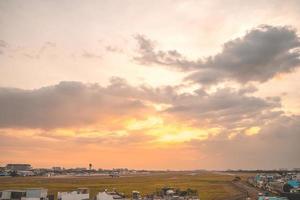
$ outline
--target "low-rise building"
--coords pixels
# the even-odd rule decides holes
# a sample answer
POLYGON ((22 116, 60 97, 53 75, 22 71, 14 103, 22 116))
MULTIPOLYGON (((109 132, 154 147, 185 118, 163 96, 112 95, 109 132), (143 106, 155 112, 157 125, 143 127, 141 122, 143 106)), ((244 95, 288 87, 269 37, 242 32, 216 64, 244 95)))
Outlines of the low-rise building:
POLYGON ((64 169, 61 167, 54 166, 53 168, 52 166, 52 170, 55 171, 62 171, 64 169))
POLYGON ((32 169, 31 165, 29 164, 7 164, 6 167, 7 170, 16 171, 27 171, 32 169))
POLYGON ((106 190, 104 192, 100 192, 97 194, 95 199, 98 200, 125 200, 125 198, 124 194, 119 193, 115 191, 109 192, 106 190))
POLYGON ((26 189, 26 198, 22 198, 22 200, 34 200, 32 199, 41 200, 47 200, 48 189, 47 191, 47 189, 39 188, 32 188, 30 189, 26 189))
POLYGON ((35 176, 34 172, 30 171, 26 171, 20 170, 16 172, 19 176, 35 176))
POLYGON ((3 190, 5 191, 1 191, 0 196, 0 200, 20 200, 24 197, 26 197, 26 191, 24 190, 3 190))
POLYGON ((32 189, 20 190, 5 190, 0 192, 0 200, 48 200, 47 191, 48 193, 47 189, 39 188, 30 188, 32 189))
POLYGON ((153 196, 153 199, 158 200, 200 200, 197 190, 188 189, 186 190, 182 190, 174 188, 168 187, 164 187, 166 188, 162 188, 159 192, 158 190, 153 196))
POLYGON ((79 188, 75 191, 69 192, 58 192, 58 197, 57 195, 58 200, 89 200, 89 190, 86 188, 79 188))

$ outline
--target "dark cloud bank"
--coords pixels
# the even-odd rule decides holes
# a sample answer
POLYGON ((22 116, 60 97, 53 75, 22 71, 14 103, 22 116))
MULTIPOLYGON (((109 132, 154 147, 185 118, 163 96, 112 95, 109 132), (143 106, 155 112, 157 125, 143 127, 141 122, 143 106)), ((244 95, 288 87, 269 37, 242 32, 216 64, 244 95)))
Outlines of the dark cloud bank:
POLYGON ((176 50, 164 51, 155 49, 155 45, 152 41, 141 35, 136 36, 139 46, 139 55, 135 57, 137 61, 147 65, 155 64, 168 66, 183 71, 193 71, 193 73, 185 79, 187 80, 203 84, 203 85, 212 84, 228 80, 233 80, 243 84, 251 81, 264 82, 279 74, 293 71, 300 63, 300 41, 295 29, 290 27, 282 26, 277 27, 265 25, 248 31, 245 36, 226 42, 223 46, 222 51, 216 55, 194 61, 189 60, 176 50))
POLYGON ((272 109, 281 107, 280 98, 268 98, 266 99, 250 96, 243 90, 238 90, 227 88, 218 90, 212 93, 208 93, 203 90, 198 90, 194 93, 176 93, 176 87, 167 86, 156 88, 145 86, 134 87, 128 84, 125 80, 118 78, 113 78, 107 87, 103 87, 97 84, 86 84, 79 82, 62 82, 56 85, 41 88, 34 90, 24 90, 12 88, 0 88, 0 106, 1 110, 0 121, 0 127, 50 128, 68 127, 77 124, 87 125, 107 116, 134 116, 139 117, 141 111, 145 111, 145 114, 156 112, 146 103, 148 102, 171 105, 170 107, 155 114, 168 115, 173 115, 196 126, 203 125, 208 125, 213 126, 217 124, 224 127, 249 126, 263 122, 265 118, 274 117, 283 113, 272 111, 272 109))
MULTIPOLYGON (((5 128, 37 128, 47 130, 54 128, 63 128, 78 125, 89 125, 108 116, 120 117, 125 116, 143 117, 145 112, 152 112, 158 115, 174 117, 181 120, 180 123, 184 123, 201 128, 217 127, 222 130, 219 135, 211 137, 204 141, 194 140, 188 143, 193 148, 197 149, 203 154, 217 158, 214 164, 218 165, 224 162, 224 166, 239 167, 269 167, 273 166, 290 167, 300 164, 297 158, 299 150, 298 142, 300 138, 299 128, 300 116, 287 116, 282 112, 273 110, 281 107, 280 98, 270 98, 264 99, 250 96, 246 91, 230 89, 221 89, 209 94, 204 91, 198 91, 192 94, 188 93, 178 94, 174 88, 170 87, 153 88, 144 86, 136 87, 131 86, 121 79, 113 78, 109 86, 103 87, 96 84, 85 84, 78 82, 62 82, 56 85, 33 90, 23 90, 11 88, 0 88, 0 127, 5 128), (171 107, 159 112, 154 111, 145 102, 161 103, 170 104, 171 107), (258 126, 262 128, 260 134, 252 136, 245 136, 245 130, 253 126, 258 126), (228 135, 235 131, 238 135, 234 138, 228 140, 228 135)), ((5 140, 5 136, 1 139, 5 140)))
POLYGON ((107 89, 95 84, 86 85, 79 82, 60 82, 58 85, 50 86, 34 90, 24 90, 12 88, 0 88, 0 106, 1 110, 0 119, 0 127, 7 127, 40 128, 45 129, 58 128, 72 126, 75 124, 80 125, 86 125, 94 123, 97 121, 110 116, 117 116, 121 117, 125 115, 129 115, 138 116, 134 113, 142 112, 145 107, 140 101, 123 98, 110 94, 107 89))
MULTIPOLYGON (((176 89, 171 86, 155 88, 145 86, 133 87, 124 80, 119 78, 113 78, 107 87, 103 87, 97 84, 85 84, 78 82, 62 82, 56 85, 41 88, 34 90, 24 90, 12 88, 0 88, 0 128, 37 128, 42 129, 41 136, 47 137, 47 131, 56 128, 64 128, 76 125, 89 125, 102 120, 109 116, 120 118, 128 116, 144 119, 146 113, 158 114, 166 118, 170 117, 179 119, 181 123, 200 128, 220 128, 221 134, 214 136, 210 136, 206 141, 192 140, 186 144, 195 149, 201 153, 215 158, 210 167, 221 165, 228 167, 247 167, 251 168, 260 167, 293 167, 299 165, 298 153, 300 149, 298 143, 300 136, 300 116, 286 116, 284 112, 278 111, 281 107, 280 98, 274 97, 265 99, 251 96, 250 90, 220 89, 212 93, 199 90, 193 93, 176 93, 176 89), (172 106, 162 111, 156 111, 145 102, 162 103, 172 106), (260 133, 252 136, 245 135, 245 131, 254 126, 262 127, 260 133), (236 137, 229 139, 228 136, 233 132, 237 133, 236 137)), ((82 141, 81 144, 88 143, 99 143, 118 139, 100 137, 82 141)), ((136 145, 145 142, 144 135, 140 141, 135 141, 136 145)), ((133 138, 139 138, 140 133, 133 132, 133 138)), ((116 143, 121 143, 124 138, 120 138, 121 142, 116 143)))

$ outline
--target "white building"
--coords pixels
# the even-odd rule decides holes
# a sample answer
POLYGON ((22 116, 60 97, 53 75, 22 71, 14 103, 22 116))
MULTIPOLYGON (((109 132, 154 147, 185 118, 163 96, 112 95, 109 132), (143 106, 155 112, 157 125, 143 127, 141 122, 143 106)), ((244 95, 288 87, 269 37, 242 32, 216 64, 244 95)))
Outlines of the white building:
POLYGON ((34 176, 35 175, 34 172, 30 171, 19 170, 21 171, 17 171, 17 174, 21 176, 34 176))
POLYGON ((78 191, 66 192, 58 192, 58 197, 57 195, 58 200, 89 200, 89 193, 87 188, 80 188, 78 189, 76 190, 78 191))
POLYGON ((5 191, 1 191, 0 196, 0 200, 21 200, 23 196, 24 198, 26 194, 27 193, 23 190, 3 190, 5 191))
POLYGON ((18 190, 5 190, 1 192, 0 197, 1 200, 47 200, 47 189, 39 188, 32 188, 34 189, 18 190))
POLYGON ((96 200, 125 200, 125 199, 124 195, 118 193, 114 191, 112 192, 105 191, 103 192, 99 192, 96 196, 96 200))
POLYGON ((47 189, 39 188, 30 188, 32 189, 28 189, 24 190, 26 191, 26 196, 21 199, 22 200, 47 200, 47 195, 48 191, 47 189))

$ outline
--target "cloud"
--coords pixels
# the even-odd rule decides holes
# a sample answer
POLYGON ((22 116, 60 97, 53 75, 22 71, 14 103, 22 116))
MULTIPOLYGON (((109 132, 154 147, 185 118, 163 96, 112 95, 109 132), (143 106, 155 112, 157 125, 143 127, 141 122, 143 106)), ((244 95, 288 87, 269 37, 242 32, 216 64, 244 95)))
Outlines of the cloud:
POLYGON ((0 88, 0 127, 5 128, 16 128, 20 127, 27 128, 43 128, 47 129, 56 128, 78 126, 83 126, 96 123, 97 122, 120 120, 124 118, 143 118, 150 113, 156 112, 153 106, 149 106, 149 102, 156 103, 171 103, 176 96, 175 88, 169 86, 154 88, 147 86, 131 86, 123 79, 114 76, 107 87, 103 87, 97 84, 86 84, 79 82, 75 82, 67 81, 58 83, 60 84, 40 88, 33 90, 26 90, 14 88, 0 88), (115 118, 112 120, 111 117, 115 118))
POLYGON ((6 41, 2 40, 0 40, 0 55, 3 54, 4 54, 4 49, 8 47, 8 43, 6 41))
POLYGON ((298 153, 300 150, 298 143, 300 136, 299 130, 300 126, 300 116, 282 116, 262 127, 262 128, 259 134, 251 136, 239 135, 231 139, 219 135, 212 137, 205 141, 193 141, 189 144, 198 151, 206 155, 206 159, 213 158, 210 162, 206 164, 206 167, 211 168, 216 168, 221 169, 232 168, 236 169, 240 168, 247 169, 257 169, 292 168, 300 165, 300 162, 298 153))
POLYGON ((167 124, 171 120, 179 121, 183 119, 186 123, 196 127, 205 127, 210 128, 221 127, 228 130, 239 128, 247 129, 252 126, 261 124, 282 114, 280 111, 272 111, 275 109, 280 110, 281 106, 280 98, 275 97, 265 98, 254 97, 249 95, 256 88, 250 87, 238 90, 229 88, 219 89, 214 92, 208 93, 201 89, 191 93, 178 93, 176 87, 164 86, 154 88, 147 86, 131 86, 123 79, 114 76, 107 87, 103 87, 97 84, 84 84, 80 82, 61 82, 56 85, 41 88, 34 90, 24 90, 12 88, 0 88, 0 106, 1 110, 0 121, 0 127, 5 128, 19 127, 32 128, 41 128, 46 129, 79 126, 86 126, 97 123, 109 123, 106 121, 122 120, 129 118, 139 118, 144 119, 152 115, 156 115, 165 118, 167 124), (161 106, 159 110, 155 108, 161 106))
POLYGON ((4 48, 8 46, 8 43, 5 41, 4 40, 0 40, 0 48, 4 48))
POLYGON ((109 52, 118 53, 124 53, 124 50, 122 48, 115 46, 109 45, 105 47, 105 50, 109 52))
POLYGON ((273 26, 263 25, 249 31, 242 37, 229 41, 224 44, 221 52, 213 56, 208 57, 205 59, 195 61, 191 61, 185 58, 182 54, 175 50, 167 51, 155 50, 153 42, 140 35, 136 37, 139 45, 139 57, 134 58, 144 64, 156 64, 168 66, 185 71, 195 71, 185 79, 187 80, 207 85, 213 84, 228 80, 233 80, 243 84, 253 81, 260 82, 264 82, 280 74, 291 72, 300 65, 300 41, 295 29, 285 26, 273 26))
POLYGON ((184 71, 196 69, 198 64, 197 62, 190 61, 188 60, 181 54, 176 50, 162 51, 160 50, 156 51, 154 42, 148 39, 143 35, 136 35, 135 38, 137 40, 138 44, 138 51, 139 55, 133 58, 135 59, 135 60, 144 65, 150 65, 154 64, 159 65, 164 65, 176 68, 177 70, 184 71))
POLYGON ((108 119, 113 116, 117 116, 121 118, 128 115, 138 117, 139 113, 147 110, 146 106, 141 101, 127 98, 120 98, 107 92, 106 89, 96 84, 85 84, 78 82, 60 82, 59 84, 34 90, 25 90, 10 88, 0 88, 0 106, 1 110, 0 119, 0 128, 10 127, 41 128, 53 128, 86 125, 94 123, 108 119))
POLYGON ((24 56, 30 59, 39 59, 47 53, 49 52, 46 52, 52 49, 57 47, 56 43, 48 41, 47 41, 43 43, 40 48, 36 49, 33 51, 29 51, 27 50, 23 47, 20 48, 20 47, 16 50, 20 51, 19 50, 23 51, 22 54, 24 56))
POLYGON ((95 54, 96 53, 89 52, 85 50, 84 50, 82 54, 82 57, 87 58, 100 58, 103 56, 99 55, 95 54))
POLYGON ((249 82, 251 81, 264 82, 279 74, 291 72, 297 67, 299 67, 300 61, 300 52, 298 48, 300 47, 300 41, 294 29, 287 27, 261 26, 250 31, 243 37, 228 42, 224 44, 222 52, 212 57, 207 58, 201 67, 205 69, 195 73, 188 77, 188 79, 201 82, 206 81, 206 76, 210 77, 209 78, 208 82, 224 80, 225 79, 234 80, 243 83, 249 82))
POLYGON ((228 88, 224 89, 219 89, 214 92, 210 93, 201 92, 201 93, 189 95, 186 94, 180 95, 172 102, 172 107, 171 107, 164 111, 174 117, 178 117, 182 120, 192 124, 198 127, 217 127, 227 131, 228 133, 237 130, 242 133, 246 129, 253 126, 263 126, 267 121, 272 120, 284 113, 278 111, 274 111, 277 107, 280 111, 281 105, 279 98, 269 98, 265 99, 248 95, 244 90, 236 90, 228 88))

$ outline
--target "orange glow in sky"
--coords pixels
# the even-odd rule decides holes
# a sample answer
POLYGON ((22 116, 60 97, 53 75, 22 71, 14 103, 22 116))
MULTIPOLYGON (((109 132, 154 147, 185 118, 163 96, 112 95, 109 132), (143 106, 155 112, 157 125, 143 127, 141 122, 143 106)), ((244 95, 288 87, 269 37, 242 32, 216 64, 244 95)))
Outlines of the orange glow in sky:
POLYGON ((239 169, 290 168, 299 167, 300 93, 300 2, 295 0, 241 1, 231 0, 227 1, 213 0, 202 1, 186 0, 133 0, 111 1, 31 0, 25 1, 12 0, 0 2, 0 166, 10 163, 29 163, 36 167, 49 167, 56 166, 69 167, 86 166, 91 163, 97 168, 112 168, 123 167, 141 169, 239 169))

